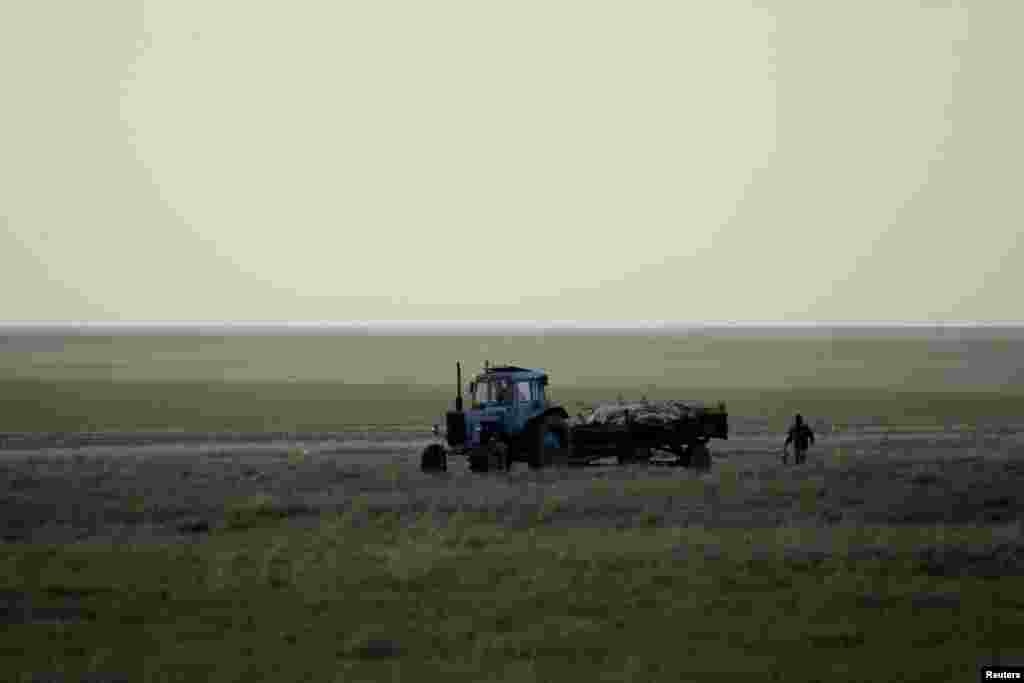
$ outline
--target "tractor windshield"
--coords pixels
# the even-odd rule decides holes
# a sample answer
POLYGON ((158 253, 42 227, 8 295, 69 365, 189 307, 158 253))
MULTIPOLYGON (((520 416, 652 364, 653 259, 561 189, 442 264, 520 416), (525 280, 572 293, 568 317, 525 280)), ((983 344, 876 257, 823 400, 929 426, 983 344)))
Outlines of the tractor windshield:
POLYGON ((494 402, 503 403, 508 403, 512 401, 512 385, 508 380, 502 379, 492 378, 478 380, 473 395, 473 401, 478 404, 494 402))

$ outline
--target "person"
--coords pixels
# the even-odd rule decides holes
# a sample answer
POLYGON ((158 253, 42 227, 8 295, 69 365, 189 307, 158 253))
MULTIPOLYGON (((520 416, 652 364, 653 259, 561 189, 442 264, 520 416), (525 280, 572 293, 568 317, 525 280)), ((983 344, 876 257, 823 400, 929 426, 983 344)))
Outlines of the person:
POLYGON ((801 414, 797 413, 794 418, 794 421, 788 432, 783 451, 783 464, 787 463, 788 459, 788 449, 791 443, 794 447, 795 463, 800 464, 805 461, 808 448, 813 444, 815 439, 814 434, 810 427, 804 422, 801 414))

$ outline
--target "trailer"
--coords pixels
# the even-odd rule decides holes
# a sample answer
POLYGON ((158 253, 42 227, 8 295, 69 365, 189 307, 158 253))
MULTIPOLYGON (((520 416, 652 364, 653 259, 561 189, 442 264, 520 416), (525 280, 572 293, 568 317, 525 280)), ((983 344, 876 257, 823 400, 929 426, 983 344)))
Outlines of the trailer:
POLYGON ((543 371, 508 365, 492 367, 488 364, 469 383, 470 408, 464 411, 461 363, 456 363, 457 390, 454 409, 446 412, 444 434, 436 424, 433 433, 440 439, 424 448, 420 468, 425 471, 446 471, 449 456, 465 456, 472 471, 508 470, 515 461, 526 462, 533 469, 559 464, 588 464, 614 455, 620 463, 650 461, 657 451, 674 455, 676 465, 706 469, 711 463, 709 440, 728 438, 728 416, 724 404, 711 407, 699 402, 674 401, 607 402, 571 419, 565 408, 550 401, 547 396, 548 375, 543 371))
POLYGON ((648 462, 659 453, 674 456, 676 465, 698 468, 709 468, 711 463, 709 444, 711 439, 728 439, 728 414, 723 404, 708 406, 700 402, 680 401, 643 401, 635 403, 610 403, 597 406, 586 415, 582 414, 570 421, 570 461, 576 463, 589 463, 614 456, 620 464, 636 462, 648 462))

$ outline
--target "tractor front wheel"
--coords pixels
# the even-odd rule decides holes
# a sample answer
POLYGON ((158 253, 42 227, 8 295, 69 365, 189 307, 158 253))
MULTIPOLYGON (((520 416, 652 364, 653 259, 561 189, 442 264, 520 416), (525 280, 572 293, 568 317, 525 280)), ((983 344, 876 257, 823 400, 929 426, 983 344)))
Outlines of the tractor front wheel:
POLYGON ((421 456, 421 471, 428 472, 447 471, 447 454, 443 446, 439 444, 431 444, 425 448, 421 456))

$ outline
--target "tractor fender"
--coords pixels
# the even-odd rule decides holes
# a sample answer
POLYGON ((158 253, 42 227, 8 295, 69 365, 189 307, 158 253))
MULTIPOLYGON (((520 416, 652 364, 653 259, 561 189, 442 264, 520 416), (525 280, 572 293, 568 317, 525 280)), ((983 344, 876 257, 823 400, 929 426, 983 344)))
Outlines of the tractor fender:
POLYGON ((540 414, 532 418, 527 423, 528 427, 532 424, 543 420, 550 416, 557 416, 567 420, 569 419, 569 415, 565 409, 561 406, 554 406, 550 407, 540 414))

